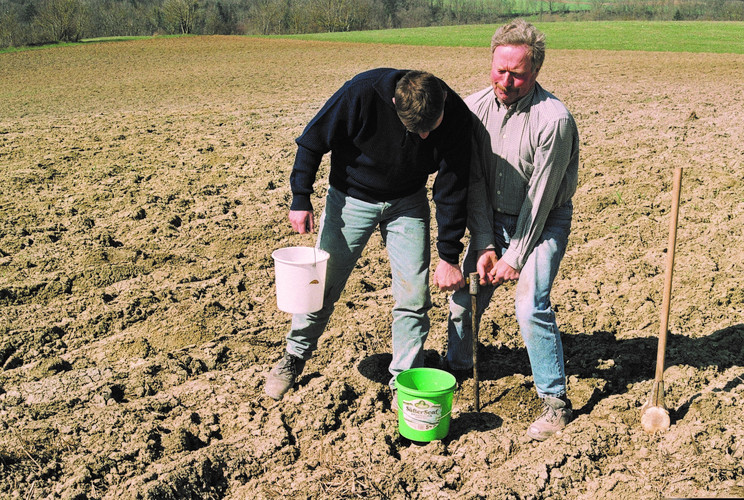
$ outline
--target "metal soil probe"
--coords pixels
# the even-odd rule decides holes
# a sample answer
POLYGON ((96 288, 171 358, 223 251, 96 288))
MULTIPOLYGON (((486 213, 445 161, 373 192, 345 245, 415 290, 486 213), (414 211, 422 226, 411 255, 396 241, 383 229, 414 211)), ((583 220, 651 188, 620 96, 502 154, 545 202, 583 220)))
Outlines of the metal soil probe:
POLYGON ((477 272, 469 273, 469 292, 471 296, 472 311, 471 315, 472 319, 473 355, 474 396, 476 413, 480 411, 479 396, 478 359, 477 351, 478 349, 478 329, 477 306, 477 296, 479 288, 479 275, 477 272))
POLYGON ((677 167, 674 172, 673 182, 672 207, 666 269, 662 303, 661 321, 658 344, 655 379, 650 397, 641 409, 641 423, 644 430, 651 433, 668 429, 670 425, 669 413, 664 402, 664 393, 663 376, 671 294, 674 260, 682 174, 682 167, 677 167))

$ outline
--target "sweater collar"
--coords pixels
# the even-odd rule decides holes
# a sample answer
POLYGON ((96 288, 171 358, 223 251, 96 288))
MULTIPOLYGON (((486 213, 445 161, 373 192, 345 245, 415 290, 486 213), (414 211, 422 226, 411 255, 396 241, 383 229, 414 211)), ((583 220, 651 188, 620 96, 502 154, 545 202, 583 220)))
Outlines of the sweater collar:
POLYGON ((387 105, 394 109, 393 99, 395 95, 395 90, 397 83, 408 70, 402 70, 390 69, 384 72, 374 83, 373 87, 378 94, 387 105))

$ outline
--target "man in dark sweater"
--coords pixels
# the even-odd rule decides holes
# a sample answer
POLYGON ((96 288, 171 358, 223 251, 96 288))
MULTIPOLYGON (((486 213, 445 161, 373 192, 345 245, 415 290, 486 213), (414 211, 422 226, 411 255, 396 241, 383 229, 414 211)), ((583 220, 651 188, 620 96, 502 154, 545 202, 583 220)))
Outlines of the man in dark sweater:
POLYGON ((322 157, 330 151, 331 170, 325 208, 321 217, 317 246, 331 254, 327 264, 323 308, 315 313, 293 315, 285 355, 267 376, 265 392, 278 401, 293 385, 314 351, 348 279, 371 235, 378 227, 387 249, 392 271, 392 293, 395 300, 392 323, 393 358, 389 368, 392 386, 396 375, 404 370, 423 365, 423 347, 429 331, 430 212, 426 184, 430 174, 436 174, 433 191, 438 229, 437 250, 440 259, 433 276, 434 283, 442 290, 456 290, 466 285, 458 264, 466 222, 467 189, 471 147, 471 113, 460 97, 442 81, 427 72, 380 68, 361 73, 345 83, 325 104, 296 141, 298 148, 290 180, 293 198, 288 219, 298 233, 314 232, 315 221, 310 197, 322 157))

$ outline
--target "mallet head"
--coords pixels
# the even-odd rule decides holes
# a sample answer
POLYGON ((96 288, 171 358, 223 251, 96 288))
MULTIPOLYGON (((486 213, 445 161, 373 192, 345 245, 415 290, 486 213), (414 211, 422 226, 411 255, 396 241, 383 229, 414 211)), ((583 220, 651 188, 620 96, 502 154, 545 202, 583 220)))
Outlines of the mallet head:
POLYGON ((479 284, 480 278, 478 272, 470 273, 468 278, 469 290, 470 295, 477 295, 479 290, 479 284))
POLYGON ((647 404, 642 408, 641 424, 645 432, 652 434, 670 429, 670 417, 667 409, 659 406, 652 406, 647 404))

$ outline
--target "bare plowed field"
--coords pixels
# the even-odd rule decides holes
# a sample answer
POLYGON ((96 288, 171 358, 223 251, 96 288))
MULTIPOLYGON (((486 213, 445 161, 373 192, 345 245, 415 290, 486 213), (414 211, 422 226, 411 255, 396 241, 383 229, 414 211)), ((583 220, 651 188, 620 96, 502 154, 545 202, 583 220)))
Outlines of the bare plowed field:
MULTIPOLYGON (((422 445, 401 438, 386 386, 390 347, 390 280, 386 254, 378 236, 372 241, 355 270, 320 346, 296 386, 280 403, 263 396, 264 376, 281 356, 290 317, 276 308, 272 251, 285 246, 314 244, 314 236, 293 234, 287 220, 294 140, 327 97, 355 73, 380 65, 431 70, 464 96, 487 85, 489 49, 438 48, 336 44, 226 37, 191 37, 90 45, 0 54, 0 497, 85 499, 278 498, 574 498, 578 499, 744 496, 744 55, 549 51, 539 80, 573 110, 580 129, 582 153, 574 229, 552 297, 565 341, 569 389, 578 416, 562 434, 540 444, 526 439, 525 430, 539 412, 526 354, 513 313, 513 286, 498 290, 481 326, 480 413, 473 408, 473 379, 464 380, 456 393, 450 433, 444 440, 422 445), (665 383, 672 428, 655 436, 643 432, 639 414, 653 383, 668 238, 672 171, 684 166, 665 383)), ((435 290, 428 358, 445 351, 447 295, 435 290)), ((325 163, 317 186, 316 210, 322 208, 327 172, 325 163)))

